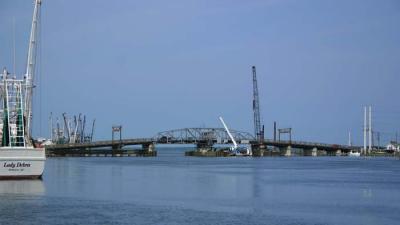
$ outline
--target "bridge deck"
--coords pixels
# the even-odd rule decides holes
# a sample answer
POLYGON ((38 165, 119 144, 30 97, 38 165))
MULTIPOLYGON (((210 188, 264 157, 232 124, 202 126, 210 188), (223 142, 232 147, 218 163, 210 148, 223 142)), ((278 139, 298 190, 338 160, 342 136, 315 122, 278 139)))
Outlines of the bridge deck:
MULTIPOLYGON (((172 139, 172 138, 167 141, 164 139, 142 138, 137 138, 135 139, 128 139, 109 141, 99 141, 88 143, 59 144, 46 146, 46 149, 52 151, 52 150, 79 149, 91 149, 107 147, 120 147, 132 145, 139 145, 162 144, 196 144, 200 142, 200 141, 192 138, 188 139, 172 139)), ((316 148, 321 150, 334 151, 336 150, 349 151, 358 147, 351 146, 331 144, 317 143, 313 142, 291 141, 276 141, 267 139, 263 142, 267 146, 279 147, 282 148, 290 146, 293 148, 307 149, 311 149, 316 148)), ((214 139, 210 141, 214 144, 229 144, 232 142, 226 139, 225 142, 221 143, 221 140, 214 139)), ((253 140, 241 140, 251 144, 257 144, 257 142, 253 140)))
POLYGON ((71 149, 83 149, 96 148, 109 147, 118 146, 139 145, 148 145, 153 143, 153 139, 149 138, 139 138, 135 139, 128 139, 109 141, 98 141, 87 143, 78 143, 58 144, 46 146, 46 149, 49 150, 71 149))
POLYGON ((309 149, 318 148, 316 149, 331 151, 339 150, 348 151, 355 149, 357 149, 357 147, 353 146, 342 145, 332 144, 318 143, 312 142, 292 141, 282 141, 266 140, 265 139, 264 144, 268 146, 281 147, 286 147, 291 146, 292 148, 309 149))

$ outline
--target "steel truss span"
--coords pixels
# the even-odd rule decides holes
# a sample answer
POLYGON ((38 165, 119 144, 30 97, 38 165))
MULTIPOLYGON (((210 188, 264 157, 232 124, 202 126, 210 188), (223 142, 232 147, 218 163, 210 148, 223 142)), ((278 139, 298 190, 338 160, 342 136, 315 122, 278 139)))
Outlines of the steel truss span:
MULTIPOLYGON (((189 143, 187 144, 202 142, 207 141, 211 141, 218 144, 230 143, 231 141, 228 134, 224 128, 184 128, 182 129, 178 129, 160 132, 153 138, 155 142, 162 144, 182 144, 189 143)), ((238 131, 234 130, 230 130, 232 135, 236 141, 240 143, 247 144, 255 140, 254 136, 247 132, 238 131)))

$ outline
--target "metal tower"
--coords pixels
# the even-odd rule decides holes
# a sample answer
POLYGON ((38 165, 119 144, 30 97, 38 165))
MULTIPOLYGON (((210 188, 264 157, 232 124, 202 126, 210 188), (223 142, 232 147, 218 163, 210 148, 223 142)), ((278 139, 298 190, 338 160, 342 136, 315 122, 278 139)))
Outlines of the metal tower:
POLYGON ((264 141, 264 126, 262 127, 261 128, 260 115, 259 98, 257 81, 256 72, 256 67, 254 66, 252 66, 253 78, 253 104, 254 120, 254 124, 255 134, 257 141, 261 142, 260 143, 264 141))

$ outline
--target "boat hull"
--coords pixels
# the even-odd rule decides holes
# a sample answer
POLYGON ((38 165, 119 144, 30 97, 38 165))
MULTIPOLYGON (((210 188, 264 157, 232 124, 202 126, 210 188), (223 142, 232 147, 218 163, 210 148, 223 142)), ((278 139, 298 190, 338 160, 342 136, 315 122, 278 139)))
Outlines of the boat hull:
POLYGON ((4 180, 5 179, 9 180, 20 179, 41 179, 44 169, 46 157, 45 156, 45 150, 40 148, 0 148, 0 179, 4 180))
POLYGON ((358 152, 350 152, 348 155, 348 156, 353 157, 360 157, 361 154, 358 152))

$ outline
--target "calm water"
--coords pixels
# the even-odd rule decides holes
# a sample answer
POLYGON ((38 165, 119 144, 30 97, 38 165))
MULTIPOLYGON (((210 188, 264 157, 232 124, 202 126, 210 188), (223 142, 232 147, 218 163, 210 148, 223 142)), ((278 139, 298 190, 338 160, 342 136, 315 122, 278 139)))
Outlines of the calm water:
POLYGON ((155 158, 49 158, 47 162, 43 181, 0 181, 0 224, 230 224, 381 224, 400 224, 400 160, 392 158, 302 157, 282 158, 198 158, 182 156, 184 149, 159 149, 159 156, 155 158))

